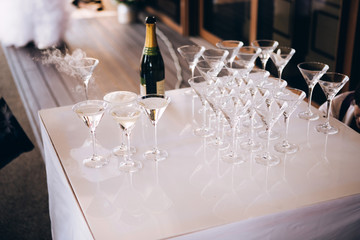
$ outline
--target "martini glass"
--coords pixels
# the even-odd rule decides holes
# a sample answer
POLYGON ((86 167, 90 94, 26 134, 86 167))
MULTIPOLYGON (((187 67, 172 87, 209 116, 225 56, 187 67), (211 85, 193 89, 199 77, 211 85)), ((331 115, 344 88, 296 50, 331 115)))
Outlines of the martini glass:
POLYGON ((120 126, 125 133, 127 140, 127 152, 124 156, 125 160, 119 163, 119 170, 125 172, 135 172, 142 168, 142 163, 133 161, 132 156, 130 145, 130 138, 131 132, 135 125, 135 124, 141 113, 141 109, 136 101, 126 103, 116 104, 111 107, 109 111, 110 114, 113 118, 120 126))
POLYGON ((229 54, 229 51, 221 49, 208 49, 204 51, 202 56, 204 59, 210 66, 213 70, 215 72, 221 72, 219 71, 223 68, 226 59, 229 54))
POLYGON ((317 131, 326 134, 336 134, 339 130, 335 127, 330 125, 329 119, 331 106, 332 101, 335 96, 346 83, 349 79, 349 77, 343 74, 332 72, 328 72, 330 73, 325 73, 319 81, 319 83, 321 87, 327 98, 327 110, 326 119, 325 123, 317 125, 316 128, 317 131))
POLYGON ((244 46, 240 48, 236 56, 237 58, 235 61, 240 64, 242 65, 249 66, 255 64, 255 62, 256 58, 260 55, 261 51, 261 49, 257 47, 251 46, 244 46))
POLYGON ((227 58, 227 62, 231 63, 229 64, 231 65, 236 57, 237 54, 240 48, 244 45, 242 41, 230 40, 224 40, 216 43, 216 46, 221 49, 226 50, 230 53, 229 54, 227 58))
POLYGON ((196 45, 187 45, 177 48, 177 49, 181 56, 185 59, 188 64, 191 71, 192 77, 194 77, 194 75, 195 67, 199 59, 205 50, 205 47, 196 45))
POLYGON ((207 79, 206 79, 202 76, 198 76, 190 79, 188 81, 190 85, 198 96, 201 102, 202 106, 203 121, 201 127, 194 130, 194 135, 201 137, 207 137, 212 135, 213 133, 206 125, 206 108, 207 110, 205 96, 207 88, 209 84, 207 79))
POLYGON ((258 164, 270 167, 278 165, 280 162, 280 158, 277 156, 271 153, 269 148, 270 136, 271 129, 281 116, 287 107, 288 105, 285 101, 282 105, 272 104, 270 108, 270 109, 265 105, 267 104, 262 104, 256 107, 255 110, 260 117, 260 118, 263 122, 268 128, 268 136, 265 151, 255 156, 255 160, 258 164))
POLYGON ((259 56, 260 60, 261 60, 263 69, 265 70, 267 62, 270 57, 270 55, 278 45, 279 44, 277 41, 271 40, 256 40, 252 42, 251 41, 251 45, 255 47, 259 47, 261 50, 261 52, 259 56))
POLYGON ((99 60, 98 59, 86 57, 79 60, 73 61, 69 64, 74 70, 74 72, 75 76, 82 80, 84 85, 85 93, 86 100, 88 100, 88 88, 89 82, 95 69, 99 62, 99 60))
MULTIPOLYGON (((270 77, 265 80, 258 85, 257 86, 258 91, 265 99, 264 98, 267 107, 268 107, 269 111, 272 103, 273 103, 275 94, 280 91, 281 91, 287 86, 287 82, 286 81, 281 79, 277 79, 270 77)), ((266 127, 267 128, 263 131, 258 132, 258 136, 263 139, 267 139, 268 137, 268 130, 270 130, 266 127)), ((270 134, 270 140, 274 140, 279 138, 280 134, 279 133, 275 131, 271 131, 270 134)))
POLYGON ((152 150, 146 151, 144 154, 145 159, 150 160, 156 161, 160 161, 166 159, 168 155, 167 151, 158 148, 157 139, 157 125, 159 120, 162 116, 167 107, 170 102, 170 98, 163 95, 149 94, 147 95, 142 97, 139 101, 140 106, 143 108, 149 118, 149 119, 151 123, 154 127, 155 138, 155 144, 152 150))
POLYGON ((285 67, 295 53, 296 52, 295 49, 287 47, 280 46, 275 49, 274 52, 271 52, 270 57, 277 69, 278 73, 278 78, 281 79, 282 79, 282 72, 285 67))
POLYGON ((106 157, 98 155, 96 151, 96 141, 95 132, 96 128, 100 122, 104 114, 107 104, 105 101, 99 100, 87 100, 78 103, 73 106, 72 109, 85 124, 89 129, 92 140, 92 144, 93 152, 91 156, 83 160, 83 164, 87 167, 94 168, 100 168, 109 163, 109 161, 106 157))
MULTIPOLYGON (((136 101, 138 97, 136 93, 131 92, 127 91, 115 91, 106 94, 103 99, 111 105, 122 104, 128 103, 136 101)), ((127 152, 127 146, 124 142, 123 140, 125 137, 125 133, 122 128, 120 123, 119 127, 121 131, 121 135, 122 139, 121 140, 121 144, 113 149, 113 151, 114 155, 118 156, 122 156, 126 154, 127 152)), ((130 147, 131 153, 135 153, 136 152, 136 148, 134 147, 130 147)))
POLYGON ((287 103, 288 104, 284 111, 283 116, 284 114, 285 132, 285 137, 282 142, 277 143, 274 147, 277 152, 290 154, 297 152, 299 147, 295 144, 288 141, 288 137, 289 121, 292 114, 298 106, 303 100, 305 98, 306 94, 304 91, 297 89, 292 88, 288 88, 289 91, 282 91, 277 93, 274 97, 275 100, 278 105, 281 106, 285 103, 287 103))
POLYGON ((245 102, 240 101, 241 95, 232 95, 234 96, 226 97, 225 101, 220 105, 220 109, 222 112, 225 118, 229 124, 232 131, 232 144, 229 152, 222 156, 222 160, 228 163, 239 164, 245 162, 245 159, 238 153, 237 146, 237 139, 236 135, 237 131, 237 127, 240 121, 241 117, 246 114, 248 110, 251 105, 251 101, 249 99, 245 102))
POLYGON ((307 84, 309 89, 308 98, 308 108, 305 112, 301 112, 297 115, 302 119, 313 121, 318 119, 320 117, 319 116, 311 111, 311 103, 313 90, 318 81, 327 70, 328 70, 329 66, 326 64, 318 62, 304 62, 297 65, 297 66, 301 73, 307 84))

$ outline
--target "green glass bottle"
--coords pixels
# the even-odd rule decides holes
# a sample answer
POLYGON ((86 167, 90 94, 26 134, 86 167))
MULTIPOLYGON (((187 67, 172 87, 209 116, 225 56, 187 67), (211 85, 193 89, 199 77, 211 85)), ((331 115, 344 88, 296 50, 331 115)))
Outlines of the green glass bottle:
POLYGON ((140 67, 140 76, 141 80, 140 85, 140 93, 143 97, 148 94, 155 94, 164 95, 165 93, 164 85, 165 79, 165 71, 163 59, 159 48, 157 43, 156 30, 156 18, 153 16, 148 16, 145 20, 146 28, 146 32, 145 43, 142 56, 140 67))

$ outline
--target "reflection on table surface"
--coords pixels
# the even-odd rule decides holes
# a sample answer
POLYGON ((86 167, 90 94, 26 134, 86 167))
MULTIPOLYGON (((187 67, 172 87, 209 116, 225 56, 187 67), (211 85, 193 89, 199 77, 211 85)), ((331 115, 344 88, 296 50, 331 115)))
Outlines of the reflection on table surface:
MULTIPOLYGON (((185 89, 166 92, 172 99, 158 126, 158 144, 170 153, 166 160, 159 162, 145 161, 142 154, 153 145, 154 133, 149 121, 144 115, 139 118, 132 134, 132 144, 138 149, 132 158, 143 162, 143 169, 133 174, 125 174, 117 170, 118 160, 110 151, 119 144, 118 127, 110 117, 105 115, 97 130, 97 150, 110 158, 110 164, 100 169, 90 169, 83 166, 81 159, 90 152, 91 147, 87 130, 72 112, 70 107, 42 110, 40 116, 81 209, 95 239, 129 238, 134 239, 154 239, 172 237, 244 220, 303 207, 360 193, 360 162, 359 135, 338 121, 331 119, 331 123, 340 129, 338 135, 325 135, 317 132, 314 128, 322 119, 311 122, 297 118, 297 113, 306 109, 306 102, 302 103, 292 116, 289 131, 289 140, 299 145, 299 151, 295 154, 280 154, 272 150, 281 159, 281 163, 274 167, 266 167, 255 163, 254 158, 256 154, 242 150, 241 154, 246 160, 243 164, 233 165, 220 160, 221 150, 208 146, 207 139, 194 136, 193 129, 203 120, 200 112, 192 110, 192 97, 184 94, 185 89)), ((195 109, 200 109, 200 101, 195 98, 195 109)), ((281 130, 282 124, 275 124, 274 130, 281 130)), ((270 141, 271 150, 276 141, 270 141)), ((256 139, 264 143, 265 139, 256 139)))

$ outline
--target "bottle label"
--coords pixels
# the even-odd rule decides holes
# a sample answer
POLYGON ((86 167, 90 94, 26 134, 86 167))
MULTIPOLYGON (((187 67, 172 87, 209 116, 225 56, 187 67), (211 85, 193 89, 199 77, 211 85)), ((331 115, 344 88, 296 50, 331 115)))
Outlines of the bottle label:
POLYGON ((158 51, 157 47, 144 47, 143 54, 146 55, 152 56, 154 55, 158 55, 158 51))
MULTIPOLYGON (((164 86, 165 80, 161 80, 156 83, 156 94, 160 95, 164 95, 165 93, 165 88, 164 86)), ((146 85, 145 83, 141 83, 140 86, 140 95, 143 96, 147 95, 146 89, 146 85)))

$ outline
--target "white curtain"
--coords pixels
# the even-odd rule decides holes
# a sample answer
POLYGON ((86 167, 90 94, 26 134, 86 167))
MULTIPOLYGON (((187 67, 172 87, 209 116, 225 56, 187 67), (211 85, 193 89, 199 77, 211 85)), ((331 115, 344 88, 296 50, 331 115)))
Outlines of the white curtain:
POLYGON ((0 40, 3 45, 21 47, 33 41, 37 47, 41 49, 56 45, 61 41, 67 22, 69 9, 71 4, 68 0, 0 0, 0 40))

